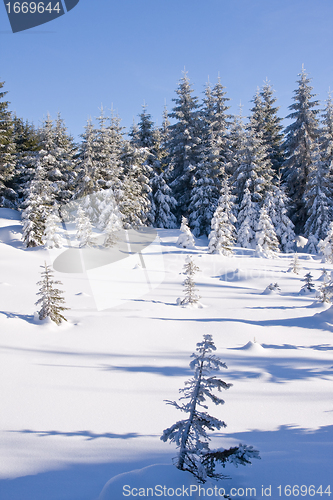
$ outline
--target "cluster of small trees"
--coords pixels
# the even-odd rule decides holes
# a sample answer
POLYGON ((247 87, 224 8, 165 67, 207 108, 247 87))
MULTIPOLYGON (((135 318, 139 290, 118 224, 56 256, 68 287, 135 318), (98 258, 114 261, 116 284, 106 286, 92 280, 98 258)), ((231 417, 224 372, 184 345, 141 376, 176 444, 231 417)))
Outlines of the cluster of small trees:
POLYGON ((38 130, 11 114, 4 98, 6 92, 0 92, 0 205, 24 209, 24 236, 27 246, 42 245, 47 217, 56 205, 111 188, 124 226, 151 225, 156 227, 173 228, 180 224, 182 215, 187 218, 194 237, 216 231, 211 237, 211 248, 228 253, 231 241, 237 233, 237 243, 243 247, 256 248, 259 255, 266 252, 269 244, 269 252, 291 251, 295 232, 308 237, 308 251, 318 252, 333 220, 332 199, 333 190, 332 171, 333 147, 333 104, 329 94, 324 111, 320 111, 304 67, 300 74, 289 118, 293 122, 283 131, 273 90, 268 80, 256 93, 248 122, 244 123, 242 116, 229 116, 228 96, 219 79, 215 86, 207 85, 202 102, 195 96, 186 72, 180 81, 172 110, 169 114, 164 110, 162 126, 156 128, 145 105, 137 123, 126 138, 118 116, 107 117, 102 109, 96 125, 88 121, 80 144, 75 144, 59 115, 54 123, 49 116, 38 130))

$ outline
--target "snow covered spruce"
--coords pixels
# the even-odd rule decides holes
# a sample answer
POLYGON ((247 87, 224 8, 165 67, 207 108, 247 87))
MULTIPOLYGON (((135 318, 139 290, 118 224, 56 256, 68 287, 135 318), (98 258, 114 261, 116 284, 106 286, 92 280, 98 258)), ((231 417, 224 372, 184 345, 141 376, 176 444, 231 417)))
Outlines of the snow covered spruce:
POLYGON ((185 297, 182 299, 177 299, 177 304, 184 305, 195 306, 199 303, 200 296, 195 293, 199 290, 196 287, 193 277, 196 272, 200 271, 199 267, 195 265, 193 261, 191 256, 187 256, 185 262, 184 269, 184 273, 186 277, 183 283, 185 297))
POLYGON ((216 349, 211 335, 205 334, 202 342, 197 343, 196 352, 191 355, 193 359, 190 363, 190 368, 195 371, 193 377, 185 383, 185 388, 179 390, 182 395, 180 399, 187 402, 165 401, 169 404, 188 415, 186 419, 178 421, 170 427, 164 430, 160 439, 165 442, 169 441, 175 443, 179 451, 174 463, 178 469, 191 472, 202 484, 209 478, 221 479, 228 477, 215 469, 218 464, 224 468, 228 461, 236 466, 250 464, 252 459, 259 458, 259 452, 251 446, 241 445, 227 449, 210 450, 209 445, 210 438, 207 432, 217 430, 226 427, 226 423, 204 411, 200 411, 200 407, 207 411, 208 407, 206 401, 210 400, 216 405, 224 404, 223 400, 214 394, 214 390, 219 391, 228 389, 233 385, 218 378, 211 372, 219 372, 221 368, 227 368, 226 364, 213 354, 216 349))
POLYGON ((53 275, 51 270, 51 266, 47 266, 46 261, 42 267, 43 271, 41 273, 43 279, 36 284, 41 286, 39 292, 37 293, 40 297, 35 304, 37 305, 41 304, 41 308, 38 313, 39 320, 43 320, 49 318, 59 326, 62 321, 67 321, 62 312, 69 309, 63 305, 66 300, 61 296, 64 292, 58 289, 55 285, 60 285, 61 282, 53 279, 53 275))

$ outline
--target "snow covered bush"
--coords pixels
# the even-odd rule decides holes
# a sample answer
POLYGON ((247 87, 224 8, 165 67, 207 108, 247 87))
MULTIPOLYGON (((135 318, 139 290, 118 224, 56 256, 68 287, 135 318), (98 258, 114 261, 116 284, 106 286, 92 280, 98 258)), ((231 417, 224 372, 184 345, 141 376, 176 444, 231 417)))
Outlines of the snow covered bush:
POLYGON ((177 245, 182 247, 185 248, 195 248, 195 245, 194 238, 189 228, 187 219, 183 216, 182 218, 181 227, 180 226, 181 233, 177 241, 177 245))
POLYGON ((205 411, 200 411, 200 407, 207 411, 207 400, 211 401, 216 405, 224 404, 223 400, 214 394, 213 390, 229 389, 232 385, 211 374, 213 372, 219 372, 221 368, 227 368, 226 364, 213 354, 216 349, 211 335, 205 334, 202 342, 197 343, 196 352, 191 355, 193 359, 190 363, 190 368, 195 371, 193 377, 185 383, 185 387, 179 391, 184 395, 179 399, 187 401, 179 403, 167 400, 166 402, 188 415, 186 419, 178 421, 170 427, 164 430, 160 439, 165 442, 170 441, 176 443, 179 451, 174 463, 178 469, 191 472, 202 484, 209 478, 221 479, 227 476, 216 471, 216 463, 224 467, 227 461, 235 465, 251 463, 250 459, 259 458, 259 452, 251 447, 244 445, 227 449, 210 450, 209 445, 210 438, 207 432, 217 430, 226 427, 226 423, 210 415, 205 411))
POLYGON ((201 271, 194 263, 191 256, 187 256, 184 267, 184 273, 186 277, 183 283, 185 295, 185 298, 180 301, 180 304, 184 305, 187 304, 191 305, 195 304, 200 300, 200 296, 196 295, 197 288, 195 288, 195 283, 193 277, 197 271, 201 271))
POLYGON ((267 286, 263 293, 265 295, 267 295, 273 293, 277 293, 281 291, 280 287, 279 287, 278 283, 269 283, 271 284, 267 286))
POLYGON ((41 308, 39 312, 39 319, 42 320, 48 317, 59 326, 62 321, 67 321, 65 317, 61 314, 61 312, 69 309, 63 305, 65 301, 61 295, 65 293, 54 286, 62 283, 61 282, 53 279, 53 275, 51 271, 51 266, 47 266, 46 261, 42 267, 42 280, 36 284, 41 286, 39 292, 36 294, 41 296, 39 300, 34 304, 38 305, 41 304, 41 308))

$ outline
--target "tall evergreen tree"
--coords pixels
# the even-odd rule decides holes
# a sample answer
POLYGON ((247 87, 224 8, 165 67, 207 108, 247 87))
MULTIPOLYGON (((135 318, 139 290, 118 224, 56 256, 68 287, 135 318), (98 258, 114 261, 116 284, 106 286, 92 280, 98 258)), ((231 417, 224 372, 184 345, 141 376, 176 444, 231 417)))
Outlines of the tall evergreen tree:
POLYGON ((244 195, 240 206, 240 210, 238 214, 237 221, 237 242, 241 247, 248 248, 255 248, 255 235, 257 226, 257 222, 259 215, 259 210, 258 203, 252 202, 251 194, 248 186, 249 184, 249 179, 245 185, 244 195))
POLYGON ((277 238, 278 238, 281 250, 286 253, 294 252, 295 240, 294 225, 288 216, 288 209, 289 201, 287 195, 286 197, 284 186, 281 185, 281 174, 278 174, 276 184, 272 186, 272 190, 267 193, 264 205, 273 224, 277 238))
POLYGON ((171 181, 170 185, 173 191, 173 195, 177 202, 177 212, 179 220, 182 215, 188 215, 189 204, 190 202, 193 178, 199 159, 200 129, 200 123, 198 109, 198 99, 192 95, 193 91, 185 71, 184 76, 180 81, 178 89, 176 90, 177 98, 173 99, 175 105, 169 116, 177 121, 170 126, 168 169, 171 181))
POLYGON ((318 111, 318 101, 312 100, 313 96, 310 81, 303 67, 298 82, 298 88, 294 91, 295 95, 293 104, 288 107, 293 111, 286 117, 295 121, 287 127, 285 131, 287 135, 284 145, 286 159, 284 163, 284 177, 287 183, 289 194, 294 206, 292 219, 295 225, 296 231, 301 234, 304 230, 304 225, 306 221, 306 209, 304 195, 309 173, 309 169, 312 162, 311 152, 313 148, 313 143, 318 135, 318 121, 317 117, 318 111))
POLYGON ((267 258, 271 258, 276 257, 279 252, 279 243, 275 232, 274 227, 266 210, 265 205, 260 210, 258 223, 256 229, 255 237, 256 241, 256 256, 261 257, 267 258))
POLYGON ((257 132, 253 122, 250 123, 247 129, 246 139, 242 153, 241 160, 238 165, 233 174, 232 183, 234 187, 237 199, 239 205, 242 201, 246 184, 251 194, 251 198, 254 203, 258 203, 258 207, 261 208, 267 193, 271 188, 272 185, 273 173, 270 160, 268 156, 267 149, 263 141, 262 131, 257 132))
POLYGON ((199 236, 203 234, 209 235, 211 220, 218 203, 221 179, 225 176, 226 152, 226 143, 227 117, 225 113, 228 108, 224 103, 228 100, 225 96, 224 88, 219 81, 212 91, 208 83, 205 92, 204 104, 201 113, 202 128, 199 160, 193 176, 193 185, 190 200, 189 209, 189 222, 195 236, 199 236))
POLYGON ((14 178, 16 163, 16 158, 15 154, 16 152, 13 120, 10 112, 8 109, 9 102, 4 100, 3 100, 7 93, 2 91, 1 90, 5 83, 0 81, 0 206, 15 207, 17 194, 9 185, 10 181, 14 178))
POLYGON ((263 142, 267 149, 268 156, 271 162, 273 170, 278 173, 282 165, 284 159, 282 151, 282 144, 283 138, 281 120, 277 114, 280 107, 273 107, 277 100, 274 96, 274 91, 268 80, 266 80, 262 89, 257 91, 256 95, 253 100, 255 106, 251 109, 252 113, 252 118, 256 132, 262 132, 262 136, 263 142))
POLYGON ((327 235, 329 229, 329 225, 332 220, 332 202, 330 198, 331 193, 329 187, 329 169, 326 164, 321 159, 319 144, 315 143, 310 153, 311 161, 309 168, 304 194, 304 200, 307 217, 304 228, 305 235, 309 238, 311 235, 311 248, 307 248, 310 253, 317 253, 319 241, 324 239, 327 235))
POLYGON ((229 256, 233 254, 232 248, 234 244, 236 231, 234 226, 236 219, 233 213, 233 197, 231 194, 227 179, 223 181, 221 193, 218 205, 211 222, 211 231, 209 235, 209 240, 208 253, 218 253, 227 256, 229 256))
POLYGON ((29 194, 24 204, 24 209, 22 214, 23 232, 23 240, 27 248, 28 247, 43 246, 43 237, 45 230, 46 219, 51 212, 54 205, 54 194, 51 186, 51 182, 46 178, 46 174, 44 168, 40 164, 38 159, 36 166, 36 170, 35 175, 29 186, 29 194))

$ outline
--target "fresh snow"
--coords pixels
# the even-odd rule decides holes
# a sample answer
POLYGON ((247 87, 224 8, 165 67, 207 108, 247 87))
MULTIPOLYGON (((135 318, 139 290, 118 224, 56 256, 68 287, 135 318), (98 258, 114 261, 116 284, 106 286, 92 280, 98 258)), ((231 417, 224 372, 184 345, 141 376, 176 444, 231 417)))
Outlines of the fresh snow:
POLYGON ((182 249, 176 245, 180 232, 174 229, 157 230, 158 238, 142 252, 144 267, 138 253, 100 268, 108 282, 102 308, 98 308, 98 286, 87 273, 55 273, 65 293, 67 322, 58 326, 48 320, 39 321, 35 313, 41 264, 53 264, 54 253, 43 248, 24 248, 19 239, 22 229, 18 212, 0 208, 0 381, 1 410, 0 415, 0 499, 8 500, 122 500, 122 485, 142 486, 196 484, 188 473, 179 471, 171 464, 177 449, 159 440, 162 432, 179 418, 176 410, 163 401, 177 399, 179 390, 191 375, 190 356, 206 332, 212 335, 217 349, 216 353, 229 368, 223 371, 223 380, 234 385, 223 395, 225 405, 209 409, 227 423, 227 428, 214 434, 210 449, 245 444, 259 450, 261 459, 245 467, 228 465, 223 471, 232 478, 214 483, 228 491, 232 488, 256 488, 256 499, 263 498, 262 489, 271 486, 271 498, 278 499, 278 485, 331 486, 333 453, 332 396, 333 366, 333 307, 316 301, 315 294, 299 295, 305 273, 311 272, 316 289, 324 266, 330 276, 333 265, 299 253, 300 274, 287 273, 293 255, 280 253, 276 259, 256 258, 252 249, 235 248, 235 255, 228 257, 207 253, 208 238, 197 238, 195 249, 182 249), (182 297, 183 267, 186 256, 192 256, 200 269, 195 280, 204 308, 177 307, 177 297, 182 297), (115 299, 121 276, 127 285, 127 292, 117 304, 115 299), (280 293, 262 295, 269 284, 278 282, 280 293), (150 288, 149 276, 158 276, 150 288), (111 307, 106 307, 108 292, 111 296, 111 307))

